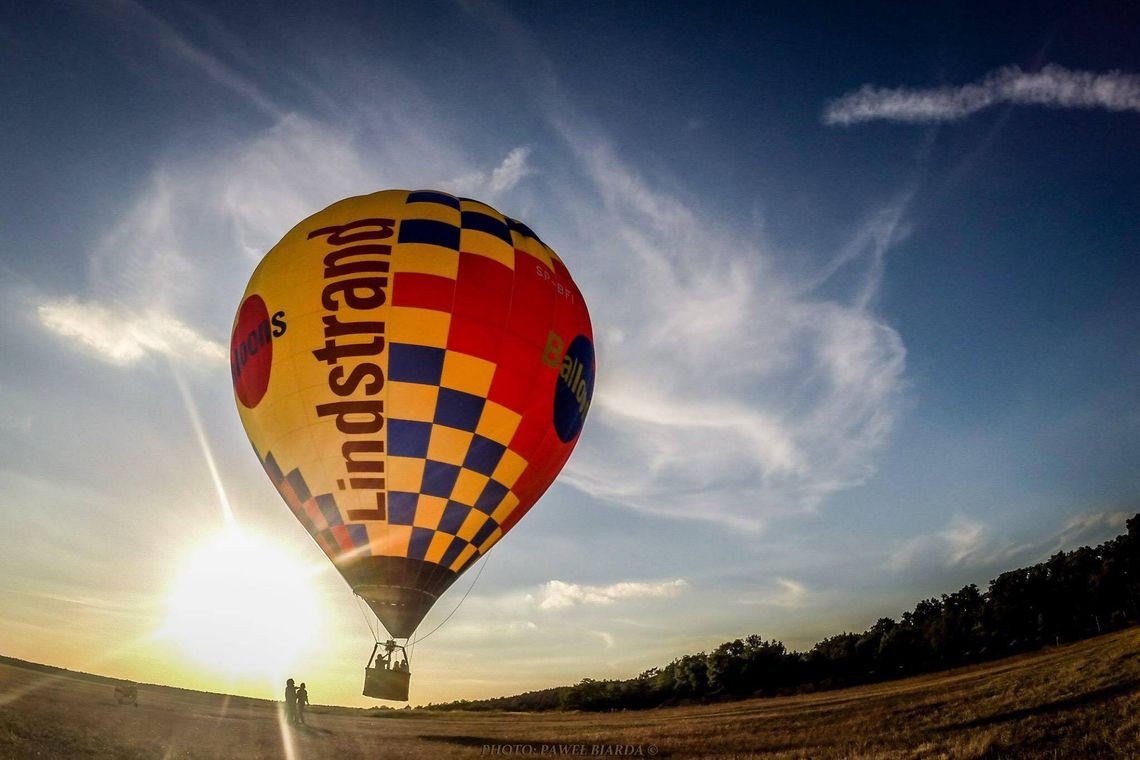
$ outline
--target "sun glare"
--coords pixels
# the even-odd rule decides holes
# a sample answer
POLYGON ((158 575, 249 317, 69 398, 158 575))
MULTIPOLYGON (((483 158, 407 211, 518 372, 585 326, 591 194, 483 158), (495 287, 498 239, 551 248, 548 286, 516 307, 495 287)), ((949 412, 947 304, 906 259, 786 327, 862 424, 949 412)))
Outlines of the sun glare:
POLYGON ((196 664, 229 675, 264 675, 275 678, 291 666, 316 639, 319 617, 315 594, 306 574, 279 549, 256 537, 231 529, 193 554, 177 580, 169 596, 165 633, 180 645, 196 664))

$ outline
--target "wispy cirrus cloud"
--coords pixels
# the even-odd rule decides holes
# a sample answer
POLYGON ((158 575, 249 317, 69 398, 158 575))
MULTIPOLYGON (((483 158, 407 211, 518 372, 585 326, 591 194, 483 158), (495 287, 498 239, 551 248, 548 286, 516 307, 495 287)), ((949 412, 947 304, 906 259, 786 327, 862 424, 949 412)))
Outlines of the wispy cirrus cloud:
MULTIPOLYGON (((750 224, 721 216, 691 197, 683 179, 661 171, 653 176, 632 162, 618 140, 577 109, 541 44, 519 20, 497 4, 472 0, 463 6, 512 50, 536 106, 570 155, 551 156, 535 206, 558 209, 530 225, 562 254, 591 307, 598 359, 598 381, 588 423, 561 480, 598 499, 669 518, 711 521, 735 530, 757 531, 772 517, 811 511, 829 496, 862 483, 875 469, 874 455, 886 442, 903 405, 906 349, 897 331, 873 311, 889 250, 906 235, 910 193, 877 205, 838 256, 817 252, 822 259, 840 258, 809 287, 784 276, 791 254, 760 242, 750 224), (857 283, 840 296, 822 296, 820 285, 841 269, 850 274, 858 268, 857 283)), ((688 124, 692 130, 704 126, 701 118, 688 124)))
POLYGON ((1016 66, 1004 67, 988 74, 979 81, 965 85, 930 88, 884 88, 868 84, 827 104, 823 114, 824 124, 844 126, 878 120, 923 124, 961 120, 983 109, 1002 103, 1050 107, 1140 112, 1140 75, 1118 71, 1101 73, 1071 70, 1052 64, 1034 72, 1026 72, 1016 66))
POLYGON ((521 180, 536 172, 527 162, 531 152, 530 147, 520 146, 512 149, 498 166, 490 172, 475 171, 450 180, 445 180, 442 184, 443 188, 460 195, 479 195, 492 199, 514 188, 521 180))
POLYGON ((100 588, 99 594, 56 593, 49 591, 30 591, 16 590, 9 592, 28 597, 39 603, 63 605, 72 608, 81 608, 85 611, 97 614, 104 614, 117 616, 146 617, 155 610, 156 602, 152 597, 128 592, 112 593, 100 588))
POLYGON ((592 184, 593 198, 575 198, 572 204, 593 229, 607 231, 602 239, 583 237, 581 247, 587 251, 584 286, 595 317, 599 356, 599 383, 586 433, 564 476, 570 483, 595 496, 664 516, 715 521, 737 529, 756 530, 768 517, 811 510, 827 496, 862 482, 873 469, 872 454, 885 442, 900 409, 906 352, 898 333, 870 310, 881 281, 886 251, 903 236, 907 195, 874 214, 819 280, 829 279, 840 266, 862 266, 866 274, 844 301, 823 297, 780 275, 781 254, 749 238, 747 233, 647 181, 603 137, 563 120, 559 127, 592 184))
POLYGON ((72 299, 50 303, 40 319, 97 348, 104 357, 122 363, 136 358, 140 351, 155 351, 177 331, 176 325, 154 315, 187 315, 180 325, 209 341, 225 336, 244 285, 257 262, 293 225, 338 199, 391 187, 433 185, 465 159, 448 143, 420 144, 413 117, 389 112, 384 117, 391 140, 365 147, 351 132, 316 119, 290 115, 247 138, 210 146, 184 160, 159 163, 140 194, 126 203, 114 222, 90 245, 88 291, 72 299), (74 313, 81 308, 91 312, 87 326, 74 313))
POLYGON ((343 196, 375 189, 369 182, 370 160, 361 154, 348 133, 325 123, 290 115, 245 140, 212 146, 187 160, 162 162, 153 172, 142 192, 128 203, 116 220, 93 245, 89 265, 91 292, 101 300, 125 303, 136 309, 178 306, 181 312, 222 314, 227 328, 232 306, 222 309, 206 308, 206 302, 221 294, 218 285, 242 286, 256 262, 297 222, 343 196))
POLYGON ((155 169, 145 189, 123 211, 120 218, 93 247, 90 262, 91 289, 99 299, 126 302, 137 308, 176 304, 184 313, 222 314, 226 328, 237 298, 254 265, 293 225, 343 197, 402 187, 409 189, 428 187, 476 192, 484 199, 490 187, 505 193, 530 172, 528 148, 514 147, 491 173, 467 172, 466 176, 479 178, 462 189, 445 179, 458 167, 471 167, 471 161, 450 142, 424 139, 422 132, 438 132, 427 115, 390 108, 375 116, 370 112, 358 115, 361 120, 380 120, 386 138, 375 142, 327 121, 291 114, 245 139, 214 146, 188 160, 164 162, 155 169), (237 292, 221 293, 218 283, 232 284, 237 292))
POLYGON ((901 571, 921 564, 950 567, 968 564, 983 564, 988 552, 987 544, 989 537, 986 525, 979 521, 959 516, 938 531, 913 537, 901 543, 889 556, 888 565, 892 570, 901 571))
POLYGON ((192 362, 204 361, 214 365, 225 362, 228 351, 219 343, 204 337, 191 327, 169 315, 153 310, 137 313, 125 308, 109 306, 96 302, 83 302, 70 298, 45 302, 37 307, 37 316, 44 327, 60 336, 68 339, 102 359, 115 364, 127 365, 154 354, 192 362))
POLYGON ((527 160, 530 154, 530 147, 516 147, 510 151, 501 164, 492 171, 489 188, 493 194, 498 194, 514 188, 524 177, 534 173, 533 169, 528 165, 527 160))
POLYGON ((777 577, 767 588, 761 589, 759 593, 748 596, 739 600, 741 604, 753 606, 762 606, 788 608, 799 608, 805 605, 810 595, 808 588, 802 583, 789 578, 777 577))
POLYGON ((495 201, 505 213, 521 216, 564 255, 594 313, 600 371, 595 404, 581 444, 565 472, 563 481, 601 499, 671 518, 708 520, 742 530, 757 530, 769 517, 812 510, 829 496, 863 482, 874 469, 874 453, 886 442, 900 409, 906 352, 899 334, 872 311, 887 253, 905 234, 908 197, 893 200, 867 218, 819 281, 860 266, 865 274, 845 297, 825 297, 781 275, 783 254, 755 240, 749 229, 692 204, 676 186, 647 178, 627 159, 614 141, 560 100, 556 85, 541 99, 554 139, 543 142, 543 164, 554 166, 523 197, 511 191, 534 172, 530 147, 516 146, 492 169, 451 142, 420 94, 403 92, 381 111, 355 114, 360 123, 378 124, 376 134, 363 134, 319 119, 290 114, 255 135, 210 148, 188 161, 161 163, 147 189, 96 249, 91 262, 92 295, 101 303, 126 303, 137 314, 152 309, 202 318, 193 328, 214 338, 225 335, 242 287, 257 259, 297 221, 341 197, 388 187, 436 187, 495 201))
POLYGON ((1121 529, 1131 513, 1108 511, 1078 515, 1069 519, 1058 528, 1028 541, 1018 542, 1000 539, 992 527, 981 521, 963 516, 956 517, 938 531, 913 537, 897 545, 888 556, 887 566, 894 571, 909 571, 923 567, 931 569, 959 567, 1007 567, 1013 564, 1039 561, 1050 554, 1086 543, 1098 541, 1121 529))
POLYGON ((745 605, 765 607, 781 607, 794 608, 803 607, 812 594, 804 584, 790 578, 776 578, 764 588, 740 599, 740 603, 745 605))
POLYGON ((123 29, 146 37, 169 57, 194 69, 223 88, 271 116, 279 118, 284 114, 266 93, 250 78, 244 76, 217 56, 209 53, 191 41, 187 36, 149 9, 134 0, 115 0, 109 3, 97 4, 92 7, 121 23, 123 29))
POLYGON ((1106 511, 1077 515, 1066 520, 1059 528, 1036 539, 1020 543, 1007 542, 995 547, 987 560, 1007 564, 1012 560, 1025 559, 1034 561, 1050 554, 1084 544, 1094 543, 1122 531, 1127 521, 1134 513, 1114 511, 1106 511))
POLYGON ((546 584, 536 599, 540 609, 551 610, 580 605, 607 605, 622 600, 674 597, 689 585, 684 579, 675 579, 661 582, 636 582, 632 581, 620 582, 604 586, 594 586, 569 583, 553 579, 546 584))

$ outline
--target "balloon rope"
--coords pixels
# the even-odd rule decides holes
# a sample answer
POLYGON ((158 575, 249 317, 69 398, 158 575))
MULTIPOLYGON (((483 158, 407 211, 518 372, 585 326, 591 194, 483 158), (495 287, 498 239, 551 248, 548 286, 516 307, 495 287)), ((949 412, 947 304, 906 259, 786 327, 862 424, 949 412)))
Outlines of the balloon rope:
POLYGON ((354 594, 363 619, 369 631, 373 636, 376 643, 380 642, 378 630, 374 630, 364 609, 362 602, 362 598, 354 594))
POLYGON ((478 573, 459 602, 449 615, 427 634, 417 638, 412 642, 411 646, 427 638, 441 628, 458 610, 462 605, 481 576, 487 564, 487 559, 484 557, 478 573))

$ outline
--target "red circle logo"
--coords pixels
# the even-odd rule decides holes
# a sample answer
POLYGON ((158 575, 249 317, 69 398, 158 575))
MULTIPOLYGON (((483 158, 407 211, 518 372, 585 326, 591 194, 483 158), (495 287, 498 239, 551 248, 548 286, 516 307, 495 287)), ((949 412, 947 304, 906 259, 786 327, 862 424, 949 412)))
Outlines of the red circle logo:
POLYGON ((256 407, 266 393, 272 365, 272 346, 273 330, 267 308, 262 298, 252 294, 240 307, 231 340, 230 360, 234 389, 238 400, 247 408, 256 407))

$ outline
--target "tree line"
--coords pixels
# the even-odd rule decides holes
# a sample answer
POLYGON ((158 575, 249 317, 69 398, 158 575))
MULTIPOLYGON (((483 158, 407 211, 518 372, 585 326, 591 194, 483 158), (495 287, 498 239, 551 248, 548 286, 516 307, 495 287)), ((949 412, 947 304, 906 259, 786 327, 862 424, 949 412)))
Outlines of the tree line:
POLYGON ((789 651, 782 642, 752 635, 722 644, 713 651, 686 655, 627 680, 583 680, 578 684, 494 699, 428 705, 426 709, 507 710, 604 710, 631 709, 813 691, 879 681, 968 664, 1092 636, 1140 622, 1140 517, 1139 513, 1126 522, 1127 532, 1094 548, 1085 546, 1070 552, 1059 551, 1044 562, 1003 573, 989 582, 985 592, 972 583, 953 593, 922 600, 898 620, 883 617, 863 633, 842 633, 823 639, 806 652, 789 651))

